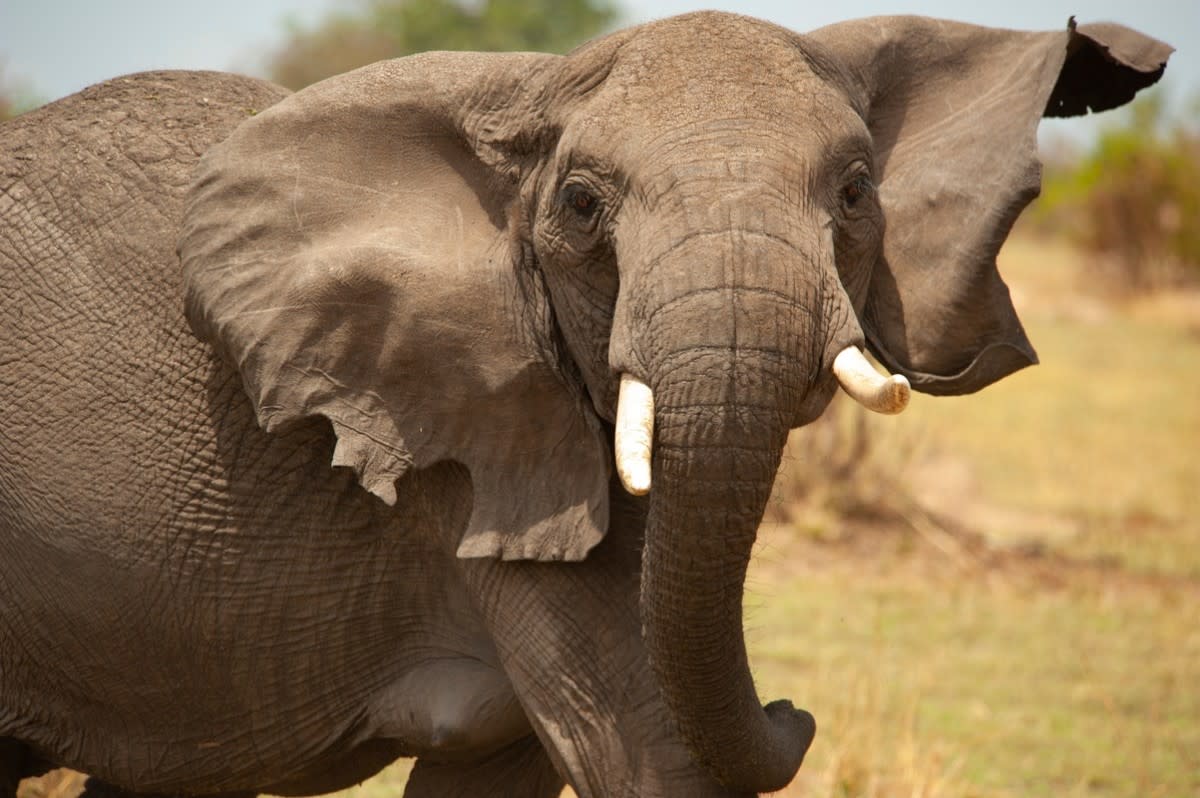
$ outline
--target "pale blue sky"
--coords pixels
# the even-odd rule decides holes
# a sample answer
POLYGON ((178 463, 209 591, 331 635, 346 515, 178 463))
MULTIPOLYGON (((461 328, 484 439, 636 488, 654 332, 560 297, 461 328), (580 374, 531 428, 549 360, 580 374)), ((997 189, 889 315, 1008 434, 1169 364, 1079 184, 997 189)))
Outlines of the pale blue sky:
MULTIPOLYGON (((7 78, 25 81, 38 96, 51 100, 112 76, 153 68, 207 68, 256 73, 263 53, 279 41, 287 17, 309 22, 319 18, 337 0, 211 0, 183 2, 176 0, 0 0, 0 56, 7 78)), ((1165 81, 1166 91, 1175 103, 1200 94, 1200 0, 1010 0, 1004 3, 970 4, 948 0, 838 0, 834 2, 803 2, 799 0, 746 0, 742 2, 695 2, 691 0, 662 0, 640 3, 624 0, 626 21, 636 22, 702 8, 718 8, 756 16, 802 31, 845 19, 880 14, 914 13, 1010 28, 1051 29, 1061 27, 1072 13, 1082 22, 1106 20, 1117 21, 1164 40, 1176 47, 1165 81)), ((1054 129, 1073 138, 1088 138, 1095 126, 1088 121, 1054 122, 1054 129)))

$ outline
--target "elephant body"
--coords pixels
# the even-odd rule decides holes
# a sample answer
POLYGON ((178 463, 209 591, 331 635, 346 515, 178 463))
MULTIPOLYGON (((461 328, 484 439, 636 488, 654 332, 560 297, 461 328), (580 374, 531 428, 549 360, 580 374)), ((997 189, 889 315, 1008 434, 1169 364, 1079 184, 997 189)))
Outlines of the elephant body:
MULTIPOLYGON (((244 119, 284 96, 278 87, 226 74, 151 73, 112 81, 15 120, 4 130, 4 300, 0 313, 8 357, 0 371, 3 475, 0 510, 5 554, 0 560, 0 737, 20 742, 25 763, 66 764, 139 791, 200 794, 258 791, 311 794, 355 784, 399 756, 429 756, 431 762, 477 759, 533 735, 487 627, 528 623, 499 596, 512 589, 454 556, 473 502, 469 474, 450 463, 432 465, 401 480, 396 512, 360 488, 349 469, 329 470, 334 436, 318 418, 273 435, 261 431, 236 372, 192 335, 184 318, 175 249, 183 198, 200 154, 244 119)), ((605 568, 565 575, 573 602, 616 586, 605 568)), ((525 679, 548 680, 568 659, 597 652, 526 650, 535 657, 525 679)), ((544 762, 532 756, 530 782, 562 783, 544 762)), ((626 625, 636 623, 633 588, 627 591, 626 625)), ((509 635, 508 646, 519 649, 532 628, 509 635)), ((577 607, 591 621, 613 609, 577 607)), ((536 603, 523 598, 522 612, 537 613, 536 603)))
POLYGON ((432 53, 374 65, 292 94, 264 82, 219 73, 150 73, 113 80, 0 125, 0 798, 11 798, 19 779, 56 765, 78 768, 120 793, 314 794, 357 783, 401 755, 419 758, 405 795, 555 796, 567 782, 582 796, 741 796, 780 788, 791 779, 815 733, 811 717, 781 701, 761 708, 749 676, 739 617, 745 567, 787 431, 818 416, 837 387, 839 353, 865 346, 927 393, 969 393, 1034 360, 993 261, 1000 242, 1038 184, 1032 134, 1041 115, 1113 107, 1159 78, 1170 48, 1115 25, 1032 35, 905 18, 846 23, 804 37, 746 18, 704 12, 618 32, 567 55, 432 53), (621 490, 609 443, 625 376, 638 379, 652 398, 653 490, 648 498, 621 490))
POLYGON ((331 434, 320 421, 272 437, 259 430, 237 374, 191 334, 183 315, 180 274, 172 267, 182 200, 199 155, 244 119, 284 96, 276 87, 228 75, 153 74, 116 80, 12 122, 5 135, 5 254, 5 290, 1 319, 7 350, 25 364, 19 374, 8 359, 2 394, 5 556, 0 559, 5 645, 0 647, 0 731, 84 770, 156 791, 239 790, 285 784, 319 761, 315 775, 351 784, 396 755, 471 746, 498 734, 506 743, 530 732, 447 547, 470 504, 470 482, 450 466, 415 475, 402 513, 387 512, 344 471, 330 473, 331 434), (200 541, 190 534, 197 523, 212 535, 200 541), (474 731, 474 715, 494 716, 474 731), (324 765, 350 759, 350 770, 324 765), (38 268, 38 280, 17 279, 38 268))

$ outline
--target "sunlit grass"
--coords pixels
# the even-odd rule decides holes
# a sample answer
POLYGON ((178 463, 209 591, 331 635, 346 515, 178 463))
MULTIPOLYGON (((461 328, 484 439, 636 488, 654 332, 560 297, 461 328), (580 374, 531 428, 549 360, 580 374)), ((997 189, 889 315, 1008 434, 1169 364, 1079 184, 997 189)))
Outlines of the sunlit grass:
POLYGON ((898 796, 902 795, 1141 796, 1196 795, 1200 787, 1200 633, 1194 612, 1200 589, 1184 593, 1096 581, 1077 587, 1042 587, 1025 577, 965 576, 950 569, 941 579, 899 563, 887 573, 858 574, 850 562, 819 574, 806 569, 792 578, 767 578, 751 601, 747 627, 763 698, 790 696, 814 713, 821 729, 801 780, 789 795, 898 796), (937 783, 937 792, 923 792, 913 785, 937 783))
POLYGON ((1190 338, 1171 328, 1117 318, 1098 323, 1034 318, 1027 329, 1041 351, 1042 363, 970 397, 920 398, 913 403, 911 422, 944 429, 943 446, 954 446, 977 467, 987 494, 998 503, 1063 512, 1109 516, 1152 515, 1176 521, 1200 511, 1200 495, 1190 479, 1197 471, 1197 449, 1200 444, 1200 338, 1190 338))

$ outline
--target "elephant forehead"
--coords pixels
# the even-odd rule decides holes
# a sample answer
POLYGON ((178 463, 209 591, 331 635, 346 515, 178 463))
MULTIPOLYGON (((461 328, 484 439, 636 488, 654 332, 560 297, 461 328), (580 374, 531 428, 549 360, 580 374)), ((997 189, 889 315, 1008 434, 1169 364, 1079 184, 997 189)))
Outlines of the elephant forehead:
POLYGON ((790 31, 759 20, 716 11, 680 16, 646 26, 619 51, 608 82, 621 87, 622 103, 657 116, 675 113, 685 120, 697 112, 721 112, 742 116, 769 116, 779 107, 790 107, 814 90, 813 63, 800 38, 790 31))
POLYGON ((568 146, 610 155, 623 153, 618 162, 636 171, 639 159, 661 164, 740 151, 753 161, 771 160, 772 152, 794 154, 866 128, 847 95, 841 75, 803 38, 768 23, 723 13, 705 12, 653 23, 621 47, 603 84, 569 121, 563 140, 568 146))

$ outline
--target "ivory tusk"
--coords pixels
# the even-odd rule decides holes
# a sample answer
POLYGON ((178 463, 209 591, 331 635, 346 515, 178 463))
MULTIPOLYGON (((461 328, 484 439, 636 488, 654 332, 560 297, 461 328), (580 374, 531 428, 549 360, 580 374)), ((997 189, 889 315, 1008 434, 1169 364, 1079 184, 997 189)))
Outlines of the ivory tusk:
POLYGON ((651 486, 651 464, 654 411, 653 393, 649 386, 629 374, 621 374, 615 426, 614 452, 618 474, 625 489, 632 495, 646 495, 651 486))
POLYGON ((873 411, 885 414, 896 414, 905 409, 910 397, 910 384, 903 375, 883 376, 876 371, 857 347, 850 346, 840 352, 834 359, 833 370, 843 390, 863 406, 873 411))

